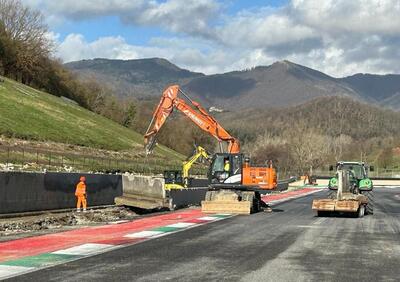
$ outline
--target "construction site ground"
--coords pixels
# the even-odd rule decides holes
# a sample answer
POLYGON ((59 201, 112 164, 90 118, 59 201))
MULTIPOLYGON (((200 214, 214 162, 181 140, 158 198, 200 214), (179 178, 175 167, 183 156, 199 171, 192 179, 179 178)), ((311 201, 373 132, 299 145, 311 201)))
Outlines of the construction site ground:
MULTIPOLYGON (((0 214, 0 242, 21 238, 76 229, 88 226, 96 226, 104 224, 114 224, 126 220, 132 220, 148 216, 156 215, 161 213, 165 213, 168 211, 153 210, 147 211, 138 209, 134 209, 126 207, 110 206, 106 207, 100 207, 88 208, 87 212, 76 213, 75 209, 70 209, 63 211, 44 211, 36 214, 30 213, 6 216, 0 214)), ((269 197, 273 200, 276 200, 283 196, 290 195, 296 191, 304 189, 303 187, 290 186, 288 190, 281 192, 272 192, 269 197)))
MULTIPOLYGON (((125 241, 129 238, 136 240, 142 235, 147 235, 147 239, 95 254, 48 268, 40 268, 36 271, 13 277, 11 281, 187 281, 364 281, 398 281, 400 260, 400 188, 376 188, 375 193, 375 214, 360 219, 345 216, 317 218, 311 208, 312 199, 326 197, 328 192, 326 189, 287 201, 273 204, 273 212, 267 213, 263 212, 247 216, 229 216, 218 221, 216 217, 205 217, 195 212, 177 212, 168 222, 173 223, 169 229, 166 227, 125 235, 125 241), (187 220, 185 224, 210 221, 210 224, 200 224, 195 228, 184 228, 179 232, 170 232, 174 225, 176 230, 185 225, 178 220, 187 220)), ((33 261, 26 260, 8 270, 19 271, 24 265, 33 261)), ((3 265, 5 272, 13 262, 3 265)), ((128 225, 120 224, 118 228, 128 228, 128 225)))
POLYGON ((109 224, 126 220, 131 220, 140 217, 135 211, 124 207, 111 206, 109 207, 90 208, 85 212, 78 213, 73 209, 67 211, 55 212, 45 212, 38 214, 13 216, 0 218, 0 242, 12 240, 27 237, 70 230, 90 226, 109 224))

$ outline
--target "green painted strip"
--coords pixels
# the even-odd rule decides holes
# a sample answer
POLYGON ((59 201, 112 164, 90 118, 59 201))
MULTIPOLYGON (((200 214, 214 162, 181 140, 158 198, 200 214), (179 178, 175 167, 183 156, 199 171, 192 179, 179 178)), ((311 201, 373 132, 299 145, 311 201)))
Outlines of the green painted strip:
POLYGON ((160 227, 156 228, 150 230, 153 231, 169 232, 173 232, 179 230, 183 229, 182 228, 172 227, 166 226, 162 226, 164 227, 160 227))
POLYGON ((34 256, 30 256, 14 260, 2 262, 0 265, 18 266, 29 267, 42 267, 64 262, 77 258, 81 257, 83 256, 72 255, 60 254, 45 253, 38 255, 34 256))

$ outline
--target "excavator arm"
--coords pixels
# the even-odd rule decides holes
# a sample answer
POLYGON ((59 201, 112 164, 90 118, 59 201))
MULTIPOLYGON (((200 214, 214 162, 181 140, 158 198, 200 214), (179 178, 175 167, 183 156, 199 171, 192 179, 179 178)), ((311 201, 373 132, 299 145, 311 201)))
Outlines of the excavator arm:
POLYGON ((210 156, 204 148, 200 146, 198 146, 197 145, 195 154, 192 156, 187 160, 183 162, 183 166, 182 175, 184 179, 190 178, 189 177, 189 171, 194 163, 201 157, 202 157, 207 160, 211 160, 210 156))
POLYGON ((147 154, 151 153, 156 143, 155 137, 173 110, 175 108, 183 113, 199 127, 213 136, 220 142, 228 142, 228 153, 236 153, 240 152, 240 148, 239 141, 233 137, 198 103, 192 100, 180 89, 178 85, 174 85, 169 87, 164 91, 160 101, 155 111, 151 122, 145 134, 145 146, 147 154), (180 92, 188 99, 189 103, 177 96, 180 92))

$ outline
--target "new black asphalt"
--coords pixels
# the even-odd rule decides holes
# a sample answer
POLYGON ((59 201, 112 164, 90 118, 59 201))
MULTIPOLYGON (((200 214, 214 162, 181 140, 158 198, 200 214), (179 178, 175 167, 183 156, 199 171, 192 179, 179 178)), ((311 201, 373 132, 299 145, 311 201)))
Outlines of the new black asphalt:
POLYGON ((312 199, 326 196, 326 191, 276 205, 272 213, 260 213, 247 216, 238 216, 173 234, 99 255, 41 270, 11 279, 17 281, 222 281, 400 281, 400 188, 391 189, 377 188, 375 192, 375 213, 360 219, 342 216, 318 218, 311 209, 312 199))

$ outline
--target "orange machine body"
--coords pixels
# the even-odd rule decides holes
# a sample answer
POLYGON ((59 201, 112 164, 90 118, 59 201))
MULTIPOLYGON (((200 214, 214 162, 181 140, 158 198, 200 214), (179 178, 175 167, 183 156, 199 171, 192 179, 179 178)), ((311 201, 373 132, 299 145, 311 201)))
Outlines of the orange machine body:
POLYGON ((242 170, 242 185, 251 186, 257 186, 261 189, 270 190, 277 188, 277 177, 275 169, 271 167, 251 167, 245 165, 242 170))

